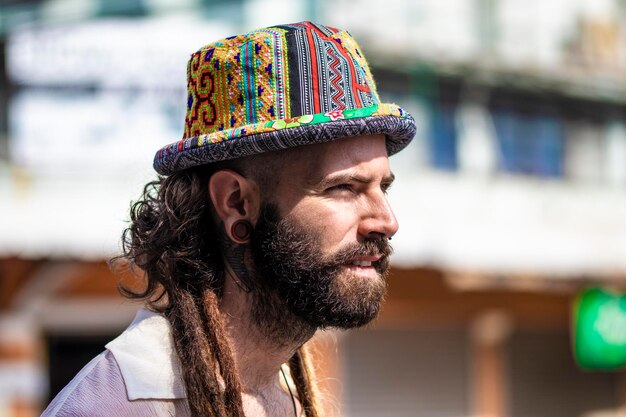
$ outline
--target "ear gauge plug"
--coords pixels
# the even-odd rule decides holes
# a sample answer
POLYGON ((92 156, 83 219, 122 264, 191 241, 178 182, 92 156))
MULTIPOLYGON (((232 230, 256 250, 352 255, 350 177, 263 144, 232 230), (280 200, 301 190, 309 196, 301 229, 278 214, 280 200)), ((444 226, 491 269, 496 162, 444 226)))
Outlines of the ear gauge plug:
POLYGON ((239 244, 243 244, 248 243, 251 237, 252 231, 252 225, 246 220, 237 220, 232 224, 231 229, 231 234, 235 242, 239 244))

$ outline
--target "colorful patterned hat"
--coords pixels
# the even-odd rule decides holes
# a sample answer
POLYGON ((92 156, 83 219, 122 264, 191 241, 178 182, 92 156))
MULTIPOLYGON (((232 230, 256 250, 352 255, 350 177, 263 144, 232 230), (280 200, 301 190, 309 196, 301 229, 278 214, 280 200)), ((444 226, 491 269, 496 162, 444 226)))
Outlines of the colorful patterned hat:
POLYGON ((416 130, 413 118, 396 105, 380 102, 371 73, 358 45, 348 32, 308 22, 270 27, 224 39, 205 46, 191 56, 188 66, 188 85, 187 108, 183 139, 158 150, 154 160, 154 168, 158 173, 167 175, 194 166, 298 146, 329 141, 345 137, 378 134, 386 135, 389 155, 398 152, 410 142, 416 130))

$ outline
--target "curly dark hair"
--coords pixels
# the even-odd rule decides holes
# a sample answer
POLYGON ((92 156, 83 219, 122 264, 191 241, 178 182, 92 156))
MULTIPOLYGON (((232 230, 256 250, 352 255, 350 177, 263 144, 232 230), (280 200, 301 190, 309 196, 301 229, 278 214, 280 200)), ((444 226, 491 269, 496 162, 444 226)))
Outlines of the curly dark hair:
MULTIPOLYGON (((124 231, 122 239, 123 255, 113 259, 113 264, 123 259, 131 269, 141 269, 146 280, 142 290, 134 290, 124 286, 119 287, 123 295, 130 298, 146 300, 151 309, 163 313, 171 324, 175 347, 181 362, 191 417, 244 417, 241 394, 242 388, 218 305, 222 292, 225 276, 217 227, 212 215, 208 184, 211 175, 219 169, 236 167, 231 163, 193 168, 158 179, 147 184, 140 199, 132 204, 130 212, 130 226, 124 231)), ((308 417, 320 416, 311 364, 306 347, 302 345, 288 362, 303 407, 308 417)))

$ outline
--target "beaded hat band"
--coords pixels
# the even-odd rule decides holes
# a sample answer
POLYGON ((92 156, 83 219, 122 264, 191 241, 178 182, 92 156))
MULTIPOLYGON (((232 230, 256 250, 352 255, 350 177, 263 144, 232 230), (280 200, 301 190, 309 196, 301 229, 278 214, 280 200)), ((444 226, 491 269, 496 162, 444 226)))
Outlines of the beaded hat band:
POLYGON ((398 152, 412 140, 416 130, 413 118, 396 105, 380 102, 370 70, 357 44, 348 32, 308 22, 275 26, 227 38, 205 46, 191 56, 188 66, 188 85, 187 110, 183 139, 159 149, 154 160, 154 168, 158 173, 166 175, 194 166, 298 146, 324 142, 346 137, 376 134, 386 134, 388 155, 398 152))

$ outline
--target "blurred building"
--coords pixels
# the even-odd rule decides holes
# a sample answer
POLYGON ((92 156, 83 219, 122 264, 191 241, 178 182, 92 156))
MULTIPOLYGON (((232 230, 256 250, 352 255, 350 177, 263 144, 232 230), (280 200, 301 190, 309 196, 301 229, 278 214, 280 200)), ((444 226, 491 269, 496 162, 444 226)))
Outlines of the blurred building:
POLYGON ((626 373, 581 371, 575 364, 571 347, 571 304, 577 293, 590 286, 626 289, 626 2, 619 0, 402 0, 391 2, 332 0, 184 0, 48 0, 0 2, 0 416, 37 415, 65 383, 131 320, 138 306, 121 298, 105 261, 117 253, 130 202, 138 197, 143 184, 155 177, 150 166, 154 150, 181 137, 184 114, 186 61, 189 54, 204 43, 244 30, 306 18, 349 29, 366 51, 384 100, 398 102, 416 116, 419 135, 409 148, 390 160, 398 178, 389 194, 402 228, 393 240, 395 253, 388 300, 377 324, 358 331, 320 334, 316 342, 332 415, 373 416, 615 417, 626 414, 626 373))

